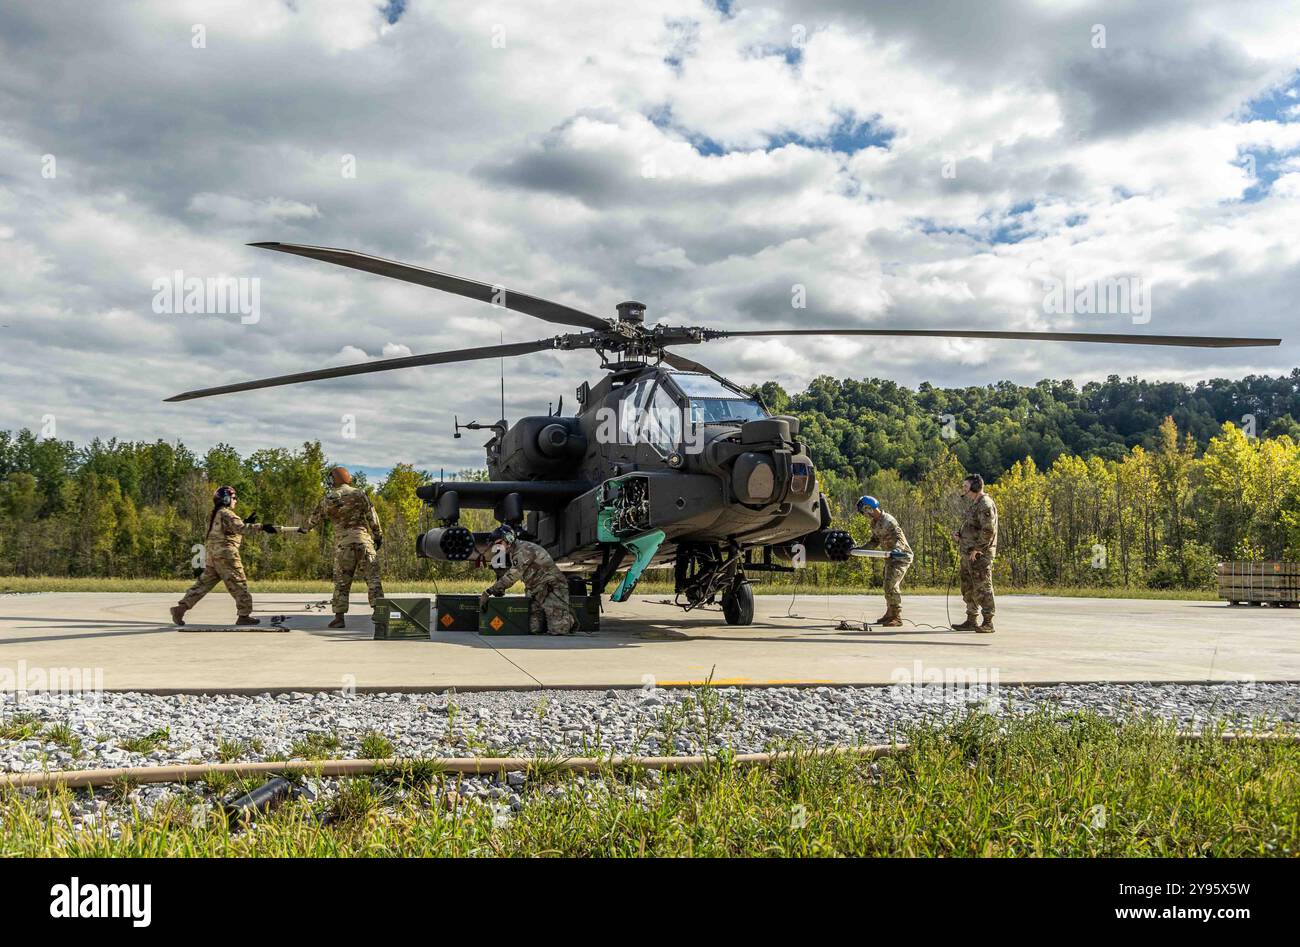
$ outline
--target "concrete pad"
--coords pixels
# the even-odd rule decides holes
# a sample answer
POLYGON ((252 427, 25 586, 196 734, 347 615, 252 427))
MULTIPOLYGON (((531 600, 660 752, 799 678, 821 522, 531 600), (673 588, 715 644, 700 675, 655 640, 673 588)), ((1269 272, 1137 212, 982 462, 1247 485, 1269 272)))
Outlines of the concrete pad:
MULTIPOLYGON (((431 641, 375 641, 364 601, 354 604, 344 631, 326 629, 330 613, 306 609, 320 594, 256 595, 258 616, 287 615, 288 632, 198 631, 234 621, 233 602, 218 589, 187 616, 193 634, 171 628, 166 611, 177 596, 160 593, 50 593, 0 596, 0 690, 43 690, 40 675, 59 668, 95 668, 106 690, 207 691, 442 689, 560 688, 689 684, 705 680, 736 685, 887 684, 968 669, 1003 684, 1081 681, 1165 681, 1300 680, 1300 610, 1228 607, 1222 603, 1020 596, 1000 597, 996 635, 979 635, 932 627, 838 631, 838 619, 875 619, 884 609, 878 596, 758 596, 753 626, 729 628, 718 610, 684 613, 655 596, 636 596, 625 604, 606 603, 601 632, 593 636, 484 638, 472 633, 435 633, 431 641)), ((945 598, 923 595, 905 600, 906 618, 923 625, 946 626, 945 598)), ((949 602, 956 620, 963 618, 959 599, 949 602)))

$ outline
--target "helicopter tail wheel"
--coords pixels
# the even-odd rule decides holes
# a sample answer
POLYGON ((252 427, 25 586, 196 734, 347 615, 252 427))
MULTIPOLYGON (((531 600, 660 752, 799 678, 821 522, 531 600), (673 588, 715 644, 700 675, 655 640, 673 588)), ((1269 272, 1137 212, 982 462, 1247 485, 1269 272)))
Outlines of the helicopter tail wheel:
POLYGON ((746 626, 752 624, 754 615, 754 595, 752 585, 748 582, 739 582, 722 599, 722 607, 725 619, 728 625, 746 626))

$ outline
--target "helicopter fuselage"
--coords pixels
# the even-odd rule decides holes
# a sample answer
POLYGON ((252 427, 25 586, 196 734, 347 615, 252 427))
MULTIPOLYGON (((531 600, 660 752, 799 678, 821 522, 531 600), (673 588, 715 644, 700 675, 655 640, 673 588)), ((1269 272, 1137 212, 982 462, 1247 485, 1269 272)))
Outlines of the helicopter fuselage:
POLYGON ((685 545, 734 551, 793 543, 829 525, 829 513, 795 418, 771 416, 756 398, 714 376, 637 363, 617 368, 594 387, 579 388, 579 413, 569 417, 554 415, 522 418, 507 427, 500 425, 486 445, 488 482, 430 484, 419 491, 445 523, 454 520, 460 507, 493 509, 499 521, 523 526, 568 572, 599 572, 611 562, 609 547, 658 529, 664 535, 648 567, 671 564, 685 545))

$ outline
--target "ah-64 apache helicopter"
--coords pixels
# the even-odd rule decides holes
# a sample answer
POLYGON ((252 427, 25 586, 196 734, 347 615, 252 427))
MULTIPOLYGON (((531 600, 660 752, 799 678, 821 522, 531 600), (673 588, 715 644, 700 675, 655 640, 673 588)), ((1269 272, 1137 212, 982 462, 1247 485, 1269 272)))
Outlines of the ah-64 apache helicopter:
POLYGON ((674 565, 677 604, 687 609, 720 602, 727 624, 748 625, 753 619, 753 592, 746 573, 792 569, 773 560, 774 553, 808 562, 848 560, 854 543, 847 531, 835 529, 796 417, 772 416, 757 397, 673 349, 719 339, 784 336, 870 336, 1078 342, 1211 347, 1278 345, 1278 339, 1053 332, 840 328, 733 330, 645 324, 645 305, 631 301, 618 304, 614 319, 504 288, 348 250, 269 242, 252 246, 308 257, 461 295, 583 331, 538 340, 378 360, 191 391, 166 399, 173 401, 398 369, 562 350, 589 349, 598 353, 608 374, 594 386, 584 383, 577 391, 578 413, 570 418, 557 413, 486 425, 456 423, 456 437, 462 428, 492 430, 486 446, 488 482, 435 482, 416 489, 442 525, 419 535, 416 550, 421 558, 468 561, 485 540, 459 523, 461 508, 492 509, 498 521, 521 527, 546 548, 569 577, 573 590, 602 594, 617 572, 626 571, 612 598, 625 601, 646 567, 674 565))

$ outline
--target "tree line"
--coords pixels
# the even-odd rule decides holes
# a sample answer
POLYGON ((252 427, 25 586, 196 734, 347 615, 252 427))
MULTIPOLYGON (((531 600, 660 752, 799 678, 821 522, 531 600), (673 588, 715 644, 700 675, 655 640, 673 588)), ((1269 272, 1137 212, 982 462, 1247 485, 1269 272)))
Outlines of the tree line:
MULTIPOLYGON (((771 410, 798 416, 824 491, 831 497, 838 523, 865 537, 866 521, 853 516, 853 501, 870 492, 901 521, 917 557, 908 581, 947 582, 957 557, 951 533, 961 515, 957 487, 967 471, 983 473, 1002 516, 996 579, 1011 585, 1202 587, 1210 584, 1217 559, 1300 559, 1300 400, 1300 368, 1286 377, 1204 382, 1195 386, 1114 379, 1077 388, 1069 381, 1043 381, 1030 388, 1006 383, 980 388, 911 390, 890 381, 817 379, 803 392, 791 395, 772 382, 757 388, 771 410)), ((94 440, 83 447, 24 431, 0 433, 0 575, 190 577, 217 484, 234 485, 242 514, 277 523, 299 523, 324 492, 324 474, 332 464, 318 442, 241 454, 222 443, 199 455, 179 443, 94 440)), ((414 491, 430 474, 399 463, 379 485, 356 482, 370 492, 385 528, 384 571, 391 578, 413 579, 463 574, 466 566, 417 560, 413 537, 433 523, 414 491)), ((304 536, 251 537, 243 557, 251 578, 327 578, 331 571, 331 537, 321 531, 304 536)), ((810 568, 799 580, 815 584, 862 580, 864 565, 858 562, 810 568)), ((470 528, 488 527, 487 511, 466 511, 470 528)), ((460 471, 456 477, 482 479, 483 471, 460 471)))

